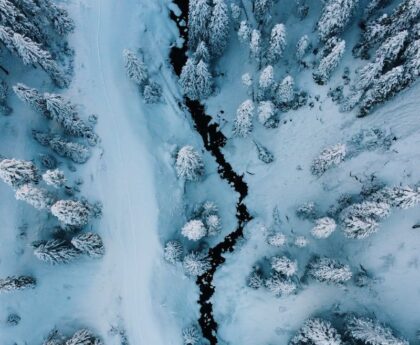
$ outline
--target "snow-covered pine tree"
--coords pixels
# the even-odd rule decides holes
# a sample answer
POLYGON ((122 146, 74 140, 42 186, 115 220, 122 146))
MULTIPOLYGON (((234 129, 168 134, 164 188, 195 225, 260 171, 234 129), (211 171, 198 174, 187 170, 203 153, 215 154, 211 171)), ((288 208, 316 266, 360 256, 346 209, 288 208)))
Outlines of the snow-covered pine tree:
POLYGON ((393 63, 395 61, 402 50, 409 35, 407 30, 403 30, 399 32, 385 40, 375 52, 375 61, 382 61, 385 65, 393 63))
POLYGON ((69 16, 67 10, 60 6, 59 6, 50 0, 39 0, 38 3, 42 13, 49 21, 52 25, 53 29, 61 36, 67 35, 69 33, 73 32, 75 25, 73 20, 69 16))
POLYGON ((320 218, 315 221, 315 226, 311 229, 311 233, 315 238, 322 239, 328 238, 335 230, 336 228, 336 223, 334 219, 327 217, 322 217, 324 218, 320 218))
POLYGON ((279 84, 276 91, 275 99, 277 104, 286 106, 290 104, 294 100, 295 96, 294 89, 294 80, 292 76, 288 75, 279 84))
POLYGON ((172 241, 168 241, 165 245, 164 252, 164 259, 167 261, 172 264, 182 261, 182 258, 184 251, 182 244, 178 241, 174 240, 170 240, 172 241))
POLYGON ((277 297, 286 296, 293 294, 297 289, 297 288, 296 284, 289 279, 276 272, 273 272, 270 277, 266 279, 265 284, 268 290, 272 293, 277 297))
POLYGON ((272 29, 270 37, 269 45, 267 53, 267 59, 269 63, 273 64, 277 63, 283 54, 284 50, 286 46, 286 29, 284 24, 276 24, 272 29))
POLYGON ((276 257, 272 257, 270 261, 272 269, 277 272, 287 277, 290 277, 296 274, 298 269, 298 264, 296 260, 292 260, 286 256, 274 256, 276 257))
POLYGON ((344 283, 352 278, 352 273, 348 265, 339 263, 338 261, 327 257, 313 259, 308 265, 308 272, 311 277, 320 282, 324 282, 338 284, 344 283))
POLYGON ((213 78, 209 70, 209 65, 201 59, 196 66, 196 80, 195 78, 197 92, 198 96, 198 99, 202 100, 208 98, 212 94, 213 90, 213 78))
POLYGON ((71 338, 66 341, 64 345, 103 345, 103 342, 96 336, 90 331, 86 329, 82 329, 74 333, 74 334, 71 338))
POLYGON ((254 113, 254 103, 250 100, 245 100, 239 107, 236 114, 236 118, 234 122, 233 131, 236 136, 242 137, 246 137, 252 132, 253 126, 252 120, 254 113))
POLYGON ((47 133, 41 132, 34 130, 32 133, 35 140, 42 145, 50 147, 55 153, 62 157, 68 158, 76 163, 82 164, 86 162, 90 157, 90 149, 86 146, 82 144, 75 142, 68 141, 59 135, 52 135, 47 133))
POLYGON ((132 51, 128 49, 123 49, 123 57, 125 69, 128 77, 138 85, 142 90, 148 81, 149 77, 147 66, 144 63, 142 59, 132 51))
POLYGON ((199 329, 194 325, 193 326, 187 327, 182 330, 183 344, 186 345, 196 345, 200 344, 201 336, 199 329))
POLYGON ((263 162, 263 163, 268 164, 272 163, 274 160, 274 155, 264 146, 255 141, 254 142, 254 143, 257 149, 258 159, 263 162))
POLYGON ((337 165, 341 163, 344 159, 346 155, 346 146, 343 144, 337 144, 327 148, 323 150, 319 156, 313 161, 311 167, 311 171, 313 175, 320 176, 332 167, 337 165))
POLYGON ((32 184, 26 184, 19 187, 16 191, 15 196, 17 200, 21 200, 26 202, 35 208, 41 210, 45 209, 49 209, 55 201, 55 199, 53 195, 45 189, 36 187, 32 184))
POLYGON ((410 83, 414 82, 420 74, 420 39, 415 40, 409 45, 404 52, 403 57, 405 60, 404 68, 406 77, 410 83))
POLYGON ((55 188, 59 188, 63 186, 67 181, 65 177, 64 172, 58 169, 53 169, 55 170, 47 170, 42 176, 43 181, 47 184, 47 185, 52 186, 55 188))
POLYGON ((12 108, 8 105, 7 100, 9 93, 9 88, 7 84, 4 80, 0 80, 0 113, 4 115, 10 115, 12 111, 12 108))
POLYGON ((204 220, 205 227, 207 228, 207 235, 210 236, 214 236, 218 235, 221 231, 221 222, 220 217, 216 214, 210 214, 212 215, 208 215, 204 220))
POLYGON ((70 200, 59 200, 51 207, 51 211, 53 215, 57 217, 62 223, 66 224, 80 227, 86 225, 89 221, 92 216, 92 207, 86 203, 78 201, 70 200))
POLYGON ((90 232, 82 233, 77 235, 71 239, 71 244, 82 253, 90 257, 97 258, 102 257, 105 253, 105 248, 102 239, 98 234, 90 232))
POLYGON ((196 252, 191 252, 185 256, 183 262, 183 266, 186 273, 191 276, 199 276, 203 274, 209 269, 211 268, 210 260, 209 259, 204 253, 196 252))
POLYGON ((308 239, 304 236, 296 236, 296 237, 293 243, 296 247, 301 248, 306 248, 309 243, 308 239))
POLYGON ((258 268, 254 268, 247 278, 247 284, 250 288, 254 289, 258 289, 264 286, 264 280, 262 275, 259 269, 258 268))
POLYGON ((13 187, 18 187, 25 184, 30 183, 37 183, 39 180, 39 176, 38 171, 36 167, 32 162, 23 160, 11 159, 4 159, 0 161, 0 177, 4 182, 13 187))
POLYGON ((181 148, 178 152, 175 165, 176 170, 178 177, 184 179, 188 181, 197 181, 204 173, 204 163, 201 156, 199 154, 192 146, 186 145, 181 148))
POLYGON ((341 40, 332 50, 328 55, 322 58, 317 69, 313 74, 313 79, 314 77, 315 82, 321 85, 325 84, 330 78, 332 73, 337 67, 344 53, 345 49, 345 41, 341 40))
POLYGON ((258 103, 257 111, 258 117, 258 121, 267 128, 274 128, 277 124, 276 116, 277 114, 277 110, 275 106, 272 101, 262 101, 258 103))
POLYGON ((209 48, 214 56, 218 56, 222 55, 226 47, 228 42, 229 26, 229 21, 228 8, 224 0, 213 0, 214 5, 208 29, 209 33, 208 40, 209 44, 209 48))
POLYGON ((209 21, 211 17, 211 8, 209 5, 207 0, 189 0, 188 26, 188 31, 189 45, 190 49, 194 49, 200 41, 207 41, 208 37, 208 27, 209 21))
POLYGON ((253 6, 255 19, 261 24, 265 24, 268 23, 271 19, 271 10, 273 6, 273 0, 253 0, 253 6))
POLYGON ((261 46, 262 42, 261 33, 258 29, 254 29, 251 31, 249 44, 250 52, 251 57, 255 58, 255 60, 259 63, 261 62, 261 58, 262 48, 261 46))
POLYGON ((244 44, 248 44, 250 43, 251 33, 251 28, 246 20, 244 20, 240 22, 240 25, 238 31, 238 38, 240 42, 244 44))
POLYGON ((235 3, 231 3, 230 6, 230 11, 233 22, 235 28, 236 30, 239 26, 242 13, 241 7, 239 6, 235 3))
POLYGON ((268 244, 275 247, 281 247, 285 245, 287 240, 286 236, 282 233, 275 233, 267 236, 267 240, 266 238, 268 244))
POLYGON ((358 4, 359 0, 326 0, 323 7, 321 16, 317 24, 318 32, 321 40, 324 41, 333 36, 338 35, 343 31, 344 27, 348 24, 353 11, 358 4))
POLYGON ((269 65, 264 68, 260 74, 258 88, 258 92, 257 94, 258 100, 267 100, 271 98, 273 93, 275 84, 273 66, 269 65))
POLYGON ((181 233, 182 235, 190 240, 195 241, 197 241, 201 239, 206 236, 207 232, 207 230, 204 224, 201 220, 196 219, 188 221, 183 227, 182 226, 181 233))
POLYGON ((407 87, 410 83, 410 79, 405 75, 403 66, 397 66, 383 75, 373 83, 372 88, 368 90, 363 100, 361 101, 358 116, 361 117, 368 115, 376 105, 380 104, 384 102, 388 99, 392 97, 400 91, 407 87))
POLYGON ((37 90, 33 88, 30 88, 24 84, 19 83, 13 86, 13 90, 20 100, 28 104, 32 108, 38 112, 42 114, 48 118, 49 114, 47 109, 46 102, 42 94, 37 90))
POLYGON ((9 276, 0 280, 0 293, 6 293, 18 290, 31 289, 35 288, 36 284, 36 280, 33 277, 29 276, 9 276))
POLYGON ((203 41, 201 41, 198 45, 195 51, 194 56, 195 61, 199 61, 202 60, 207 63, 209 63, 210 59, 210 54, 207 46, 205 42, 203 41))
POLYGON ((296 45, 296 59, 299 61, 301 61, 306 54, 310 49, 311 47, 311 43, 309 39, 308 35, 303 35, 299 40, 296 45))
POLYGON ((377 320, 373 320, 369 318, 362 317, 358 317, 353 315, 354 316, 349 317, 346 325, 348 334, 354 339, 362 342, 369 345, 409 345, 409 342, 407 340, 399 338, 395 336, 390 328, 381 324, 377 320))
POLYGON ((209 70, 209 65, 201 59, 197 64, 194 58, 188 58, 186 64, 182 69, 179 81, 180 84, 183 89, 185 95, 192 100, 197 100, 204 99, 211 95, 213 88, 213 78, 209 70))
POLYGON ((402 186, 397 186, 395 187, 386 187, 373 194, 371 197, 372 200, 380 202, 384 202, 390 206, 399 208, 406 209, 416 206, 420 201, 420 187, 402 186))
POLYGON ((309 201, 310 202, 305 202, 305 203, 298 206, 296 210, 296 216, 301 219, 306 220, 314 220, 319 216, 319 212, 317 204, 315 202, 309 201))
POLYGON ((345 236, 349 238, 363 239, 378 231, 379 226, 378 221, 388 216, 390 212, 390 207, 387 203, 381 202, 374 202, 366 201, 359 204, 353 204, 343 210, 340 214, 340 220, 344 229, 345 236))
POLYGON ((38 259, 42 261, 53 265, 58 264, 65 264, 70 262, 76 259, 81 255, 80 251, 72 246, 69 242, 62 240, 51 240, 43 242, 34 244, 34 254, 38 259))
POLYGON ((162 88, 159 83, 158 83, 154 81, 150 80, 148 84, 144 87, 143 93, 143 97, 146 103, 149 104, 155 104, 160 102, 161 101, 162 93, 162 88))
POLYGON ((307 320, 299 331, 292 339, 290 342, 290 345, 302 345, 306 344, 321 345, 342 345, 343 343, 340 335, 334 327, 328 321, 318 318, 313 318, 307 320))

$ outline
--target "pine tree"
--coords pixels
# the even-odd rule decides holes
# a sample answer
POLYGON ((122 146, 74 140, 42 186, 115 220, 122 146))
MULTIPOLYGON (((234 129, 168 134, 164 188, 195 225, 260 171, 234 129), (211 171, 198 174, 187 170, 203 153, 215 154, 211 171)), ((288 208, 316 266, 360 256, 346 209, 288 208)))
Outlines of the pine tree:
POLYGON ((265 284, 268 290, 272 293, 277 297, 286 296, 293 294, 297 289, 297 288, 296 284, 289 279, 285 278, 281 275, 275 272, 271 274, 271 276, 266 280, 265 284))
POLYGON ((280 256, 282 257, 274 256, 276 257, 272 257, 270 261, 272 269, 277 272, 287 277, 290 277, 296 274, 298 269, 298 265, 296 260, 292 260, 290 259, 286 256, 280 256))
POLYGON ((195 58, 188 58, 186 63, 181 72, 180 81, 179 79, 180 84, 183 89, 185 95, 192 100, 197 100, 204 99, 210 96, 212 92, 213 86, 213 79, 209 71, 208 65, 201 59, 196 65, 195 58))
POLYGON ((269 65, 264 68, 260 74, 258 92, 258 99, 261 100, 266 100, 271 98, 275 84, 273 66, 269 65))
POLYGON ((294 88, 294 78, 289 75, 287 75, 278 86, 277 90, 276 91, 276 100, 277 104, 288 105, 293 101, 295 97, 294 88))
POLYGON ((306 248, 309 243, 309 242, 307 238, 303 236, 297 236, 294 241, 294 245, 299 248, 306 248))
POLYGON ((240 24, 238 31, 238 38, 240 42, 244 44, 248 44, 250 43, 251 33, 251 29, 247 21, 245 20, 243 21, 241 21, 240 24))
POLYGON ((403 56, 405 60, 404 66, 406 79, 411 83, 415 81, 420 74, 420 39, 417 39, 408 46, 404 52, 403 56))
POLYGON ((241 8, 236 4, 235 3, 231 3, 230 8, 231 6, 231 17, 232 17, 235 28, 236 29, 239 25, 242 12, 241 8))
POLYGON ((272 234, 271 233, 268 237, 267 235, 267 243, 272 246, 277 247, 281 247, 285 245, 287 240, 285 235, 282 233, 276 233, 272 234))
POLYGON ((165 244, 164 253, 164 259, 170 263, 174 264, 178 262, 182 261, 182 258, 184 250, 180 242, 175 240, 171 240, 173 241, 169 241, 165 244))
POLYGON ((38 90, 29 87, 21 83, 19 83, 12 87, 19 99, 26 103, 35 110, 40 113, 49 118, 49 114, 47 109, 46 102, 42 94, 38 92, 38 90))
POLYGON ((25 184, 30 183, 37 183, 39 179, 38 171, 36 167, 32 162, 28 161, 13 159, 3 159, 0 163, 0 177, 4 182, 13 187, 18 187, 25 184))
POLYGON ((64 345, 103 345, 103 342, 96 336, 90 331, 86 329, 82 329, 82 330, 77 331, 70 339, 66 341, 64 345))
POLYGON ((264 24, 269 22, 271 19, 271 17, 270 13, 273 6, 273 0, 254 0, 253 9, 254 7, 254 14, 255 18, 260 24, 264 24))
POLYGON ((258 269, 254 269, 247 278, 247 285, 251 288, 256 290, 264 286, 264 281, 263 277, 261 273, 258 269))
POLYGON ((373 107, 385 101, 390 98, 409 85, 410 81, 405 74, 403 66, 397 66, 383 75, 378 79, 374 83, 371 89, 367 92, 365 97, 361 102, 359 111, 358 116, 362 117, 368 115, 371 111, 373 107))
POLYGON ((14 291, 27 289, 31 289, 35 288, 36 284, 36 280, 32 277, 28 276, 10 276, 3 279, 0 279, 0 294, 2 293, 6 293, 14 291))
POLYGON ((7 100, 9 93, 9 88, 7 84, 4 80, 0 80, 0 113, 4 115, 10 115, 12 111, 12 108, 8 105, 7 100))
POLYGON ((328 258, 325 257, 321 258, 316 258, 309 263, 308 268, 308 272, 311 277, 320 282, 324 282, 338 284, 344 283, 352 278, 352 273, 348 265, 342 264, 335 260, 328 258))
POLYGON ((162 94, 162 90, 161 85, 154 81, 150 81, 144 88, 143 95, 144 99, 147 104, 155 104, 160 102, 161 100, 162 94))
POLYGON ((402 50, 406 41, 408 37, 408 30, 403 30, 390 37, 382 43, 380 47, 376 50, 375 55, 375 61, 381 61, 385 64, 389 64, 395 61, 402 50))
POLYGON ((234 134, 240 137, 246 137, 252 132, 253 126, 252 121, 254 110, 254 103, 250 100, 246 100, 241 104, 237 110, 236 117, 234 124, 233 130, 234 134))
POLYGON ((73 20, 69 16, 67 11, 63 8, 57 5, 51 0, 41 0, 38 1, 41 10, 43 14, 51 23, 53 28, 59 35, 63 36, 74 31, 75 25, 73 20))
POLYGON ((321 16, 317 24, 317 28, 322 41, 325 41, 332 36, 338 35, 342 32, 344 28, 349 22, 351 15, 355 8, 358 4, 358 0, 325 0, 321 16))
POLYGON ((322 239, 328 238, 335 230, 336 228, 336 223, 334 219, 327 217, 322 217, 324 218, 320 218, 315 221, 315 226, 311 229, 311 233, 315 238, 322 239))
POLYGON ((345 41, 341 40, 332 50, 330 54, 326 56, 321 60, 317 69, 313 74, 313 79, 314 77, 315 82, 321 85, 325 84, 330 78, 332 73, 337 67, 344 53, 345 49, 345 41))
POLYGON ((90 151, 88 147, 84 145, 74 142, 68 141, 58 135, 52 135, 34 130, 32 133, 35 140, 42 145, 50 147, 54 152, 60 156, 68 158, 76 163, 82 164, 86 162, 90 157, 90 151))
POLYGON ((276 126, 277 122, 276 117, 277 111, 275 106, 272 101, 262 101, 258 104, 257 111, 258 117, 258 121, 267 128, 272 128, 276 126))
POLYGON ((349 238, 363 239, 378 231, 378 221, 388 216, 390 212, 390 207, 387 203, 381 202, 374 202, 366 201, 359 204, 354 204, 344 209, 340 215, 340 220, 344 229, 345 236, 349 238))
POLYGON ((41 188, 36 187, 32 184, 25 184, 18 188, 15 195, 17 200, 21 200, 26 202, 35 208, 41 210, 45 209, 49 209, 54 202, 55 202, 55 198, 46 190, 41 188))
POLYGON ((58 169, 53 169, 55 170, 47 170, 42 176, 42 178, 47 185, 52 186, 55 188, 59 188, 63 186, 67 181, 65 177, 64 172, 58 169))
POLYGON ((195 326, 192 326, 185 328, 182 330, 183 344, 186 345, 196 345, 200 344, 201 335, 197 327, 195 326))
POLYGON ((339 345, 343 344, 340 335, 335 328, 333 328, 330 322, 317 318, 307 320, 299 331, 297 335, 291 340, 290 345, 301 345, 305 344, 322 345, 339 345))
POLYGON ((92 216, 92 208, 87 203, 83 203, 79 201, 67 200, 59 200, 51 207, 51 211, 53 215, 57 217, 61 222, 68 225, 79 226, 83 226, 87 224, 92 216))
POLYGON ((301 61, 306 54, 310 49, 311 48, 311 44, 308 36, 307 35, 303 35, 299 40, 296 45, 296 59, 299 61, 301 61))
POLYGON ((181 234, 190 240, 195 241, 197 241, 201 239, 206 236, 207 232, 207 230, 202 221, 200 220, 194 219, 196 220, 191 220, 188 222, 182 227, 181 234))
POLYGON ((208 215, 204 220, 204 223, 207 230, 207 235, 210 236, 214 236, 218 235, 221 231, 221 222, 220 217, 216 214, 210 214, 212 215, 208 215))
POLYGON ((201 41, 198 45, 196 50, 194 54, 194 58, 196 62, 197 61, 203 60, 204 62, 209 63, 210 59, 210 54, 206 44, 204 41, 201 41))
POLYGON ((82 253, 90 257, 97 258, 102 257, 105 253, 105 248, 101 237, 97 233, 87 232, 89 233, 84 233, 77 235, 71 239, 71 244, 82 253))
POLYGON ((189 47, 194 49, 200 41, 207 41, 208 37, 208 26, 209 20, 211 16, 211 8, 208 4, 208 0, 189 0, 188 26, 189 47))
POLYGON ((34 244, 34 254, 38 259, 42 261, 53 265, 58 264, 65 264, 70 262, 78 258, 82 254, 79 250, 75 248, 69 243, 65 241, 61 240, 52 240, 48 241, 34 244))
POLYGON ((144 63, 134 52, 128 49, 123 49, 123 55, 124 63, 127 75, 129 78, 142 88, 145 86, 148 81, 149 77, 147 66, 144 63))
POLYGON ((209 32, 208 40, 210 49, 215 56, 219 56, 222 55, 225 49, 228 42, 229 26, 229 21, 228 8, 224 0, 214 0, 214 5, 210 22, 208 30, 209 32))
POLYGON ((347 321, 347 330, 349 335, 354 339, 362 342, 369 345, 409 345, 409 342, 407 340, 398 338, 394 335, 391 329, 381 324, 376 320, 361 317, 351 316, 347 321))
POLYGON ((319 156, 313 161, 311 167, 311 171, 313 175, 320 176, 326 172, 329 169, 339 164, 343 161, 346 156, 346 146, 343 144, 337 144, 327 148, 323 150, 319 156))
POLYGON ((286 46, 286 29, 284 24, 276 24, 273 28, 271 32, 269 46, 267 53, 267 58, 269 63, 273 64, 277 63, 283 54, 284 50, 286 46))
POLYGON ((318 207, 316 203, 315 203, 311 201, 303 204, 299 206, 296 210, 296 216, 301 219, 304 220, 313 220, 317 218, 319 213, 318 207))
POLYGON ((177 173, 178 177, 184 179, 188 181, 197 181, 204 173, 204 163, 201 156, 199 154, 192 146, 187 145, 181 148, 178 152, 175 166, 177 173))
POLYGON ((258 155, 258 159, 263 162, 263 163, 268 164, 272 163, 274 160, 274 156, 267 148, 260 144, 255 141, 254 140, 254 144, 256 145, 258 155))
POLYGON ((183 266, 185 271, 188 275, 195 276, 199 276, 203 274, 212 267, 211 266, 209 259, 205 254, 197 252, 191 252, 185 256, 183 262, 183 266))
POLYGON ((407 209, 416 206, 420 201, 420 187, 402 186, 397 187, 387 187, 378 191, 372 195, 371 199, 378 202, 384 202, 388 204, 393 207, 399 207, 397 208, 407 209))
POLYGON ((249 44, 251 57, 255 58, 257 62, 260 62, 261 58, 261 49, 262 51, 261 44, 261 33, 258 29, 253 29, 251 32, 249 44))
POLYGON ((212 94, 213 90, 213 78, 210 72, 209 71, 209 67, 207 63, 202 60, 200 60, 197 65, 196 68, 196 86, 198 97, 198 99, 202 100, 207 98, 212 94))

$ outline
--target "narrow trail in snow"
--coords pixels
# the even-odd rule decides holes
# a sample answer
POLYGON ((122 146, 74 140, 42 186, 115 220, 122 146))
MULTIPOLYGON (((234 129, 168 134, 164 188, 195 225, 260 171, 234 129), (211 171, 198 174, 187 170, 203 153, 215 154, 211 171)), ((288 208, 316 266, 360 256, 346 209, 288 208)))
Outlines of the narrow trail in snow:
MULTIPOLYGON (((209 340, 211 345, 217 345, 217 330, 218 326, 213 315, 213 306, 210 300, 216 290, 213 284, 214 275, 218 267, 225 262, 224 253, 233 252, 236 243, 239 238, 243 237, 243 231, 246 223, 252 219, 246 206, 243 202, 248 193, 248 187, 241 176, 237 174, 226 160, 221 150, 226 143, 226 138, 219 128, 218 124, 212 123, 212 117, 206 114, 204 106, 198 101, 195 101, 185 98, 185 103, 191 114, 196 129, 201 136, 206 150, 212 154, 218 165, 218 172, 222 179, 226 180, 239 195, 239 199, 236 208, 236 216, 238 223, 238 227, 215 246, 209 249, 208 255, 211 263, 211 268, 202 275, 198 277, 196 282, 200 290, 200 294, 198 302, 200 306, 200 314, 199 323, 204 337, 209 340)), ((188 49, 188 31, 184 24, 188 23, 188 9, 189 1, 181 0, 172 0, 181 9, 181 13, 178 17, 174 12, 170 11, 170 17, 177 25, 181 36, 184 40, 182 47, 172 47, 170 54, 170 60, 176 74, 179 76, 187 58, 186 54, 188 49)))

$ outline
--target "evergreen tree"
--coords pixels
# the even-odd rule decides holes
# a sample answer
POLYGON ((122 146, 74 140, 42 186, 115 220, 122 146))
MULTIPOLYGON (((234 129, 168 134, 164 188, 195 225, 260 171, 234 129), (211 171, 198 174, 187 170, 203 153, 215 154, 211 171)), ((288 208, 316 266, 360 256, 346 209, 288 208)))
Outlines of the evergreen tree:
POLYGON ((92 216, 92 208, 89 204, 78 201, 68 200, 59 200, 51 207, 51 211, 53 215, 57 217, 62 223, 69 225, 78 226, 82 226, 86 225, 92 216))
POLYGON ((267 235, 267 243, 272 246, 277 247, 281 247, 285 245, 287 240, 285 235, 282 233, 276 233, 272 234, 271 233, 268 237, 267 235))
POLYGON ((296 260, 292 260, 290 259, 286 256, 282 256, 280 257, 276 256, 271 258, 270 263, 271 261, 271 266, 273 270, 287 277, 290 277, 296 274, 298 269, 298 265, 296 260))
POLYGON ((349 22, 351 15, 358 3, 358 0, 325 0, 324 5, 321 16, 317 24, 318 33, 322 41, 325 41, 332 36, 338 35, 342 32, 344 28, 349 22))
POLYGON ((258 159, 263 162, 263 163, 268 164, 272 163, 274 160, 274 156, 267 148, 260 144, 254 141, 254 143, 256 146, 258 155, 258 159))
POLYGON ((32 162, 28 161, 13 159, 3 159, 0 163, 0 177, 4 182, 13 187, 18 187, 25 184, 30 183, 37 183, 39 179, 38 171, 36 167, 32 162))
POLYGON ((274 73, 273 68, 271 65, 267 65, 262 71, 259 78, 258 99, 263 100, 270 99, 273 92, 275 82, 274 77, 274 73))
POLYGON ((242 137, 246 137, 252 132, 253 126, 252 121, 254 110, 254 103, 250 100, 246 100, 241 104, 237 110, 236 119, 235 119, 233 131, 235 135, 242 137))
POLYGON ((78 331, 70 338, 70 339, 66 341, 64 345, 103 345, 103 342, 96 336, 90 331, 86 329, 82 329, 78 331))
POLYGON ((325 258, 316 258, 309 263, 308 268, 308 272, 311 277, 320 282, 324 282, 338 284, 344 283, 352 278, 352 273, 348 265, 342 264, 337 261, 336 260, 324 257, 325 258))
POLYGON ((197 241, 201 239, 206 236, 207 232, 207 230, 204 224, 201 220, 192 220, 188 222, 182 227, 181 234, 190 240, 195 241, 197 241))
POLYGON ((215 56, 219 56, 222 55, 225 49, 228 42, 229 26, 229 21, 228 8, 224 0, 214 0, 214 5, 211 18, 208 30, 209 32, 208 40, 210 49, 215 56))
POLYGON ((55 188, 59 188, 63 186, 67 181, 65 177, 64 172, 58 169, 53 169, 55 170, 47 170, 42 176, 42 178, 47 185, 52 186, 55 188))
POLYGON ((400 186, 396 187, 387 187, 380 190, 372 195, 370 198, 377 202, 383 202, 388 204, 393 207, 399 207, 397 208, 407 209, 416 206, 420 201, 420 188, 416 187, 406 186, 400 186))
POLYGON ((241 8, 236 4, 235 3, 231 3, 230 8, 231 6, 231 17, 232 17, 235 28, 236 29, 239 25, 242 12, 241 8))
POLYGON ((212 214, 207 216, 206 216, 204 220, 204 223, 207 230, 207 235, 210 236, 215 236, 219 234, 221 230, 221 222, 220 217, 216 214, 212 214))
POLYGON ((105 248, 101 237, 97 233, 87 232, 89 233, 84 233, 77 235, 71 239, 71 244, 82 253, 90 257, 97 258, 102 257, 105 253, 105 248))
POLYGON ((143 95, 144 99, 147 104, 155 104, 160 102, 161 100, 162 94, 162 90, 161 85, 154 81, 150 81, 144 88, 143 95))
POLYGON ((175 166, 177 173, 178 177, 184 179, 188 181, 197 181, 204 173, 204 163, 201 156, 199 154, 192 146, 187 145, 181 148, 178 152, 175 166))
POLYGON ((296 45, 296 57, 298 61, 301 61, 306 54, 310 49, 311 48, 311 44, 308 36, 307 35, 303 35, 299 40, 296 45))
POLYGON ((271 32, 269 46, 267 54, 267 58, 270 63, 273 64, 277 63, 283 54, 284 50, 286 46, 286 29, 284 24, 276 24, 273 28, 271 32))
POLYGON ((213 79, 209 71, 208 65, 201 59, 196 65, 195 58, 188 58, 186 64, 182 69, 180 79, 179 81, 185 95, 192 100, 196 100, 208 98, 212 92, 213 86, 213 79))
POLYGON ((0 80, 0 113, 4 115, 10 115, 12 111, 12 108, 8 105, 7 100, 9 93, 9 88, 7 84, 4 80, 0 80))
POLYGON ((334 219, 327 217, 322 217, 324 218, 320 218, 315 221, 315 226, 312 228, 311 233, 315 238, 322 239, 328 238, 335 230, 336 228, 336 223, 334 219))
POLYGON ((32 277, 28 276, 10 276, 3 279, 0 279, 0 294, 2 293, 6 293, 14 291, 27 289, 31 289, 35 288, 36 284, 36 280, 32 277))
POLYGON ((202 60, 200 60, 197 65, 196 68, 196 86, 198 97, 200 100, 208 98, 212 93, 213 91, 213 78, 210 72, 209 71, 209 67, 207 63, 202 60))
POLYGON ((174 264, 178 262, 182 261, 182 258, 184 250, 180 242, 175 240, 173 240, 167 242, 164 249, 164 259, 170 263, 174 264))
POLYGON ((347 321, 347 329, 348 333, 352 338, 365 344, 372 345, 409 345, 409 342, 406 340, 398 338, 394 335, 391 329, 381 324, 376 320, 361 317, 351 316, 347 321))
POLYGON ((201 335, 197 327, 196 326, 193 326, 185 328, 182 330, 183 344, 186 345, 196 345, 200 344, 201 335))
POLYGON ((270 13, 273 6, 273 0, 254 0, 253 6, 255 19, 261 24, 263 24, 267 23, 271 20, 271 16, 270 13))
POLYGON ((276 117, 277 111, 275 105, 270 101, 261 101, 258 105, 257 109, 258 117, 258 121, 267 128, 272 128, 276 126, 277 122, 276 117))
POLYGON ((208 26, 209 20, 211 16, 211 8, 209 5, 207 0, 189 0, 188 27, 189 47, 194 49, 200 41, 207 41, 208 37, 208 26))
POLYGON ((405 70, 405 76, 407 80, 411 83, 415 81, 420 74, 420 39, 417 39, 408 46, 404 52, 403 56, 405 60, 404 68, 405 70))
POLYGON ((276 100, 277 104, 285 105, 289 105, 294 99, 295 98, 294 87, 294 78, 289 75, 287 75, 278 86, 277 90, 276 91, 276 100))
POLYGON ((311 167, 311 171, 313 175, 320 176, 324 173, 330 168, 339 164, 343 161, 346 156, 346 146, 343 144, 337 144, 327 148, 323 150, 319 156, 313 161, 311 167))
POLYGON ((15 195, 17 200, 21 200, 26 202, 35 208, 40 210, 45 209, 49 209, 55 200, 53 196, 47 190, 40 188, 36 187, 31 184, 26 184, 18 188, 15 195))
POLYGON ((250 274, 247 279, 247 285, 251 288, 256 290, 264 286, 264 280, 261 273, 258 269, 254 269, 250 274))
POLYGON ((21 83, 19 83, 12 87, 14 91, 20 100, 26 103, 35 110, 40 113, 49 118, 49 114, 47 109, 46 102, 42 94, 38 92, 38 90, 29 87, 21 83))
POLYGON ((317 69, 313 74, 313 77, 316 83, 323 85, 329 80, 332 73, 337 67, 344 53, 345 49, 345 41, 341 40, 332 50, 330 54, 322 58, 317 69))
POLYGON ((250 43, 251 33, 251 29, 247 21, 245 20, 243 21, 241 21, 240 24, 238 31, 238 38, 240 42, 244 44, 248 44, 250 43))
POLYGON ((286 296, 293 294, 297 289, 297 285, 288 278, 286 278, 278 273, 275 272, 271 274, 271 275, 265 282, 267 289, 277 297, 286 296))
POLYGON ((306 344, 321 345, 339 345, 343 344, 343 343, 339 334, 335 328, 333 328, 330 322, 317 318, 312 318, 314 319, 309 319, 304 323, 303 327, 299 330, 298 334, 293 337, 289 345, 302 345, 306 344))
POLYGON ((205 254, 197 252, 191 252, 185 256, 183 262, 183 266, 185 271, 188 275, 195 276, 199 276, 203 274, 212 267, 211 266, 209 259, 205 254))
POLYGON ((307 238, 303 236, 297 236, 294 241, 294 245, 299 248, 306 248, 309 243, 309 242, 307 238))
POLYGON ((142 88, 145 86, 148 81, 149 77, 147 66, 144 63, 134 52, 128 49, 123 49, 123 56, 126 72, 129 78, 142 88))
POLYGON ((260 62, 261 58, 261 49, 262 51, 261 44, 261 33, 258 29, 253 29, 251 32, 249 45, 251 57, 255 58, 257 62, 260 62))
POLYGON ((201 41, 198 45, 196 50, 194 54, 194 57, 195 61, 199 61, 202 60, 207 63, 209 63, 210 59, 210 55, 206 44, 204 41, 201 41))
POLYGON ((82 164, 86 162, 90 157, 90 151, 88 147, 84 145, 74 142, 68 141, 58 135, 52 135, 34 130, 32 134, 33 134, 34 139, 42 145, 50 147, 54 152, 60 156, 68 158, 76 163, 82 164))
POLYGON ((340 220, 344 228, 345 236, 349 238, 363 239, 378 231, 378 221, 388 216, 390 212, 390 207, 388 204, 381 202, 374 202, 366 201, 362 203, 351 205, 343 210, 340 215, 340 220))
POLYGON ((34 244, 34 254, 38 259, 42 261, 53 265, 58 264, 65 264, 70 262, 78 258, 81 254, 79 250, 75 248, 69 243, 65 241, 61 240, 52 240, 48 241, 34 244))
POLYGON ((49 21, 52 25, 53 29, 60 35, 63 36, 74 31, 75 25, 73 20, 69 16, 67 11, 63 8, 57 5, 51 0, 38 0, 39 6, 42 13, 49 21))

